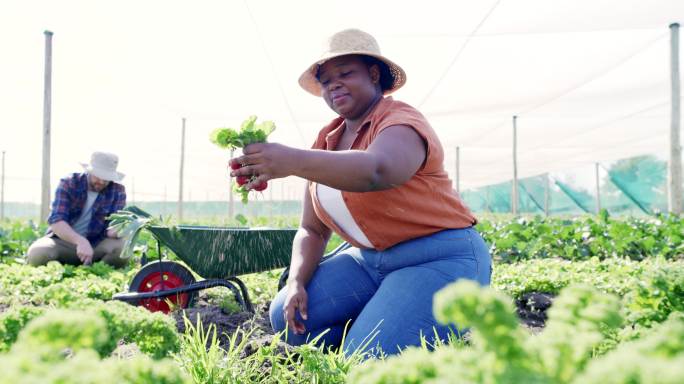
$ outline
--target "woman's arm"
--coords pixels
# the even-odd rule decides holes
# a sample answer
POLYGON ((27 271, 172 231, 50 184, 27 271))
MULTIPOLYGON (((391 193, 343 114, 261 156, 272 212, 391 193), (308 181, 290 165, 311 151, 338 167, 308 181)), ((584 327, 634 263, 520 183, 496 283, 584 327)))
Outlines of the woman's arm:
POLYGON ((292 254, 289 274, 288 283, 297 284, 303 286, 307 284, 317 267, 324 252, 331 233, 330 229, 328 228, 319 220, 314 211, 308 186, 304 195, 302 217, 300 227, 293 241, 292 254))
POLYGON ((252 188, 263 181, 293 175, 312 181, 324 184, 336 189, 357 192, 375 191, 393 188, 406 182, 416 173, 426 159, 426 144, 413 128, 401 124, 384 129, 365 151, 355 150, 342 151, 302 150, 272 143, 251 144, 244 149, 245 155, 234 160, 248 165, 232 172, 233 175, 258 175, 255 181, 248 184, 247 188, 252 188))
POLYGON ((307 187, 304 199, 303 206, 302 224, 294 240, 289 276, 287 286, 287 295, 285 299, 283 311, 286 323, 297 334, 302 334, 306 331, 306 327, 296 316, 297 310, 303 320, 308 320, 308 295, 306 291, 306 286, 318 266, 330 236, 330 230, 316 217, 311 200, 309 191, 307 187))

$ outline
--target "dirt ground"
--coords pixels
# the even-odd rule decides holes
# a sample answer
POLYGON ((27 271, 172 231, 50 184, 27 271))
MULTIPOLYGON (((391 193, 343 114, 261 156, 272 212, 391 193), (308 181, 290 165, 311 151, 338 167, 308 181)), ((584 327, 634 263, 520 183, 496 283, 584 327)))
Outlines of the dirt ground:
MULTIPOLYGON (((268 315, 268 304, 263 304, 255 308, 255 313, 241 312, 226 314, 219 307, 210 305, 200 296, 195 305, 185 310, 186 316, 195 323, 197 314, 199 314, 205 330, 213 323, 218 331, 220 345, 225 348, 228 344, 228 335, 233 335, 238 328, 245 331, 251 331, 250 338, 250 344, 245 353, 251 354, 261 345, 271 344, 273 334, 268 315)), ((545 293, 528 293, 516 301, 516 312, 523 327, 536 334, 543 330, 547 317, 546 313, 552 302, 553 296, 545 293)), ((185 326, 181 311, 173 314, 179 332, 184 332, 185 326)), ((289 348, 280 341, 279 346, 283 348, 289 348)))

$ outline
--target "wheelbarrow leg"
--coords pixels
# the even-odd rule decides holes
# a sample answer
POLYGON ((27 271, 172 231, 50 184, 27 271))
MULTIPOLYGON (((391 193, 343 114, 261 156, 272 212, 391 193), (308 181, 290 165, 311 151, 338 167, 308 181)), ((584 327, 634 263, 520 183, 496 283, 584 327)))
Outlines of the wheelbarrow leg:
POLYGON ((237 277, 230 277, 226 279, 238 285, 242 294, 242 298, 238 298, 238 293, 234 292, 238 301, 245 310, 250 312, 254 312, 253 306, 250 300, 247 288, 245 284, 237 277))

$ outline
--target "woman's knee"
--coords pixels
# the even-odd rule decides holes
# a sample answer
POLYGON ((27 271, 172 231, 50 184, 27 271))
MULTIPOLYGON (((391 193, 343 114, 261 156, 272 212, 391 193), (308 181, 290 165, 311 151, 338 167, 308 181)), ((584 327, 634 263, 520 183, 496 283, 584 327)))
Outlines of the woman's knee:
POLYGON ((279 292, 277 293, 270 305, 269 310, 269 316, 272 329, 276 332, 281 332, 286 329, 287 325, 284 318, 284 312, 283 307, 284 299, 284 295, 286 288, 284 288, 279 292))

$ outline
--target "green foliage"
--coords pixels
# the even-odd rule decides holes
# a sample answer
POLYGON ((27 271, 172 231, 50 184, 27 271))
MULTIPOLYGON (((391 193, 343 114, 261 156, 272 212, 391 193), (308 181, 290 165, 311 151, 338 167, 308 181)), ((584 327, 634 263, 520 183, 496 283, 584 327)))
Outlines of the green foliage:
MULTIPOLYGON (((239 148, 243 148, 249 144, 266 142, 268 137, 275 129, 275 124, 271 121, 265 121, 259 124, 256 124, 257 116, 251 116, 242 123, 239 131, 232 128, 216 128, 210 135, 210 141, 222 148, 233 150, 239 148)), ((247 204, 249 191, 241 185, 235 184, 232 190, 241 195, 242 202, 247 204)))
POLYGON ((633 288, 627 293, 625 301, 629 312, 628 321, 647 326, 662 322, 673 312, 684 312, 684 265, 679 264, 664 265, 658 268, 654 268, 646 272, 638 281, 633 288))
POLYGON ((641 218, 631 217, 623 219, 610 219, 605 211, 601 216, 584 216, 571 219, 549 218, 538 216, 531 218, 522 217, 500 222, 480 222, 477 227, 486 241, 491 247, 492 255, 496 261, 510 262, 533 258, 541 258, 558 257, 571 260, 583 260, 593 257, 605 258, 616 257, 625 257, 635 260, 642 260, 651 256, 662 256, 669 259, 684 258, 684 219, 674 215, 661 215, 651 218, 641 218))
POLYGON ((590 358, 592 350, 602 342, 608 334, 618 329, 622 322, 620 314, 620 303, 617 297, 600 293, 592 287, 581 285, 574 285, 564 289, 556 299, 548 314, 550 320, 542 333, 537 337, 528 340, 528 348, 535 351, 542 365, 542 372, 554 382, 569 382, 577 373, 582 371, 590 358))
POLYGON ((667 321, 650 330, 642 339, 621 344, 613 351, 590 362, 585 371, 574 381, 578 383, 599 383, 603 384, 636 383, 648 384, 653 383, 684 383, 684 313, 673 313, 667 321))
POLYGON ((206 331, 198 316, 194 325, 189 319, 184 318, 186 331, 181 337, 181 351, 175 357, 180 366, 191 376, 196 383, 312 383, 344 383, 346 375, 352 367, 360 364, 361 356, 357 354, 347 357, 340 351, 323 353, 323 347, 316 347, 314 341, 299 347, 285 347, 281 339, 282 334, 278 334, 265 342, 250 341, 253 332, 239 329, 231 335, 224 335, 228 338, 225 349, 218 346, 216 329, 212 324, 206 331))
MULTIPOLYGON (((198 314, 195 325, 184 315, 184 320, 186 332, 180 337, 181 345, 180 353, 175 355, 175 359, 184 370, 188 373, 195 383, 206 383, 208 384, 229 382, 230 371, 228 366, 226 365, 224 351, 219 347, 216 331, 216 327, 213 323, 206 332, 198 314)), ((243 342, 246 342, 246 337, 243 342)))
POLYGON ((29 322, 25 329, 21 332, 17 341, 17 345, 30 350, 38 348, 48 348, 55 353, 67 349, 76 352, 85 349, 95 350, 102 356, 106 356, 112 351, 107 346, 109 335, 103 319, 95 313, 90 312, 59 309, 52 309, 47 311, 42 315, 29 322))
POLYGON ((44 234, 45 230, 44 226, 38 226, 31 221, 27 223, 19 221, 10 221, 8 222, 0 222, 0 261, 5 263, 12 262, 17 258, 23 257, 28 246, 44 234))
POLYGON ((80 299, 69 303, 65 310, 50 310, 43 316, 45 309, 38 307, 18 306, 0 315, 0 351, 7 351, 16 340, 21 330, 30 326, 30 321, 36 317, 37 324, 46 324, 43 328, 55 328, 56 335, 48 336, 57 339, 62 337, 71 342, 69 333, 60 334, 62 328, 70 328, 79 333, 89 328, 88 324, 80 324, 79 316, 91 320, 95 317, 90 323, 102 322, 106 339, 98 340, 97 346, 90 346, 104 356, 109 355, 117 346, 120 342, 129 343, 135 343, 141 351, 157 359, 168 356, 179 350, 179 338, 175 328, 175 324, 171 318, 160 313, 152 313, 140 307, 135 307, 128 304, 116 301, 103 302, 85 298, 80 299))
POLYGON ((136 356, 130 359, 122 360, 111 358, 101 360, 95 351, 87 349, 81 350, 74 354, 54 354, 49 349, 41 348, 29 349, 22 347, 10 354, 0 355, 0 364, 3 368, 3 373, 0 377, 0 384, 61 384, 65 383, 76 384, 107 384, 111 383, 134 384, 186 384, 190 383, 189 379, 174 362, 168 359, 154 361, 144 355, 136 356))
POLYGON ((232 128, 216 128, 210 135, 210 141, 222 148, 232 149, 241 148, 253 143, 265 142, 267 138, 275 129, 275 124, 271 121, 265 121, 259 124, 256 124, 257 116, 251 116, 242 123, 239 131, 232 128))
POLYGON ((19 332, 25 327, 28 322, 44 313, 45 309, 37 307, 27 306, 15 306, 0 314, 0 352, 7 352, 17 339, 19 332))
POLYGON ((152 313, 141 307, 132 306, 123 302, 113 301, 102 303, 93 303, 89 306, 86 300, 81 305, 90 307, 102 317, 111 336, 109 340, 108 349, 113 350, 119 341, 136 344, 140 350, 156 359, 166 357, 179 350, 180 342, 173 319, 159 312, 152 313))
POLYGON ((604 334, 620 324, 618 300, 614 297, 602 294, 589 287, 575 286, 562 291, 549 315, 548 326, 539 337, 529 336, 520 330, 508 299, 490 288, 482 288, 472 281, 459 281, 438 292, 435 297, 435 315, 440 321, 473 326, 473 344, 471 348, 460 349, 443 347, 433 354, 423 349, 410 349, 401 355, 356 367, 349 376, 349 383, 447 383, 457 379, 462 382, 495 383, 569 383, 580 373, 591 354, 592 349, 604 338, 604 334))

